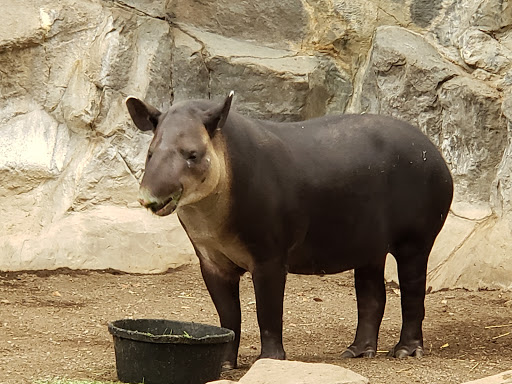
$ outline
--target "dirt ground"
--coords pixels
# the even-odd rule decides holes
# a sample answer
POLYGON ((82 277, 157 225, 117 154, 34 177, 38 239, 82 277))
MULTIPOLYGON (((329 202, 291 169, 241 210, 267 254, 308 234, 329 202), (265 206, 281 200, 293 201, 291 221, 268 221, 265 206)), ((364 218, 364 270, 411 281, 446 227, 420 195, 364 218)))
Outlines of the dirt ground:
MULTIPOLYGON (((218 324, 218 318, 200 275, 198 265, 192 265, 160 275, 135 275, 104 272, 77 272, 69 271, 26 273, 0 273, 0 383, 32 383, 36 380, 59 377, 75 379, 116 380, 115 361, 112 338, 107 330, 107 322, 123 318, 162 318, 218 324)), ((307 362, 323 362, 343 366, 369 378, 371 383, 461 383, 512 369, 512 292, 488 291, 484 292, 446 291, 427 295, 424 329, 426 356, 422 359, 397 360, 388 358, 383 351, 374 359, 341 360, 339 356, 353 338, 356 324, 356 305, 351 272, 332 276, 289 276, 286 289, 284 327, 284 344, 289 359, 307 362)), ((222 377, 236 380, 246 372, 259 353, 259 337, 256 319, 256 309, 250 275, 242 277, 241 298, 243 317, 239 369, 223 373, 222 377)), ((396 343, 400 328, 399 293, 392 287, 388 287, 388 300, 379 340, 379 349, 386 350, 396 343)))

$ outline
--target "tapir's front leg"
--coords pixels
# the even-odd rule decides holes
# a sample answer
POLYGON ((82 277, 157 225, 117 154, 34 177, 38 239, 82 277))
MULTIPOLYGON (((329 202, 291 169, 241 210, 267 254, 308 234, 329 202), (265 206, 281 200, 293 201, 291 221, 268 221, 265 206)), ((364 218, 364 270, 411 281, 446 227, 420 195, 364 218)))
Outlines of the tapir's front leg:
POLYGON ((282 342, 283 312, 283 305, 284 291, 286 279, 286 270, 284 266, 277 262, 271 261, 265 263, 261 263, 255 266, 252 275, 255 292, 258 322, 260 330, 261 346, 261 353, 259 358, 285 359, 286 357, 282 342))
POLYGON ((239 290, 240 274, 234 271, 230 273, 221 272, 207 261, 200 260, 202 275, 208 290, 219 315, 221 326, 233 330, 235 334, 235 340, 231 342, 227 348, 223 363, 223 369, 234 369, 237 365, 237 358, 240 341, 241 325, 241 312, 239 294, 239 290))

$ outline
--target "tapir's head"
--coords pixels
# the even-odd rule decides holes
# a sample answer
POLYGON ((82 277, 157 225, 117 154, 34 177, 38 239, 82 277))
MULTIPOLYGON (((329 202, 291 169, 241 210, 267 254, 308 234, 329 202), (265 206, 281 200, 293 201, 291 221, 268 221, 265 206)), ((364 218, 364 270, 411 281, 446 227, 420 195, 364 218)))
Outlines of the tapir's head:
POLYGON ((141 131, 152 131, 154 135, 148 151, 144 174, 140 187, 139 202, 154 213, 160 216, 165 216, 170 214, 178 207, 196 202, 211 194, 218 186, 225 169, 222 151, 215 147, 214 141, 225 122, 230 109, 233 93, 232 91, 223 104, 213 105, 208 108, 200 108, 198 103, 188 102, 176 104, 164 113, 138 99, 130 97, 125 101, 133 122, 141 131))

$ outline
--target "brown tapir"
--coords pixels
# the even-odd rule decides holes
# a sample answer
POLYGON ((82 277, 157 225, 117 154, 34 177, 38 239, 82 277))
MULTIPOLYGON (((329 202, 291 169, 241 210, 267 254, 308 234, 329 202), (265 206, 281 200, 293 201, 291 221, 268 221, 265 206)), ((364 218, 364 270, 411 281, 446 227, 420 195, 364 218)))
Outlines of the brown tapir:
POLYGON ((147 156, 145 171, 140 188, 140 203, 157 215, 164 216, 176 212, 196 251, 204 280, 218 312, 222 326, 234 330, 236 336, 225 357, 224 367, 236 367, 241 325, 239 290, 240 276, 249 270, 254 284, 261 341, 261 357, 285 359, 282 341, 283 298, 287 273, 308 274, 331 274, 354 269, 358 314, 358 322, 355 340, 341 356, 346 357, 372 357, 376 354, 378 333, 386 301, 384 274, 386 256, 389 252, 397 259, 402 305, 402 327, 399 343, 390 351, 394 357, 423 356, 422 322, 424 318, 424 306, 427 260, 435 239, 444 224, 452 200, 453 186, 451 175, 439 151, 417 128, 394 118, 369 114, 328 116, 301 122, 281 123, 250 119, 230 110, 233 92, 221 104, 200 100, 177 103, 164 113, 135 98, 128 98, 126 104, 136 126, 143 131, 153 131, 154 135, 147 156))

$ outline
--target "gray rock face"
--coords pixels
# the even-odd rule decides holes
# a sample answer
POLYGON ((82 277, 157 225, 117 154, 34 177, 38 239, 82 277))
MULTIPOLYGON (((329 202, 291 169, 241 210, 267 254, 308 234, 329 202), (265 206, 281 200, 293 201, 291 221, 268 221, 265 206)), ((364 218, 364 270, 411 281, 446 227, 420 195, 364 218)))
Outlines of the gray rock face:
POLYGON ((429 27, 432 22, 440 13, 442 9, 443 5, 443 0, 413 0, 410 5, 410 12, 412 21, 417 25, 424 28, 429 27))
POLYGON ((109 268, 113 264, 121 270, 158 271, 191 260, 192 252, 186 236, 175 221, 161 227, 162 223, 135 207, 138 179, 141 175, 149 136, 138 134, 129 123, 123 100, 130 93, 143 93, 157 105, 164 107, 170 103, 171 84, 170 67, 172 39, 168 22, 135 14, 131 9, 110 4, 104 6, 99 2, 75 2, 29 1, 10 5, 7 13, 1 13, 0 62, 2 69, 0 96, 0 210, 5 221, 0 238, 1 251, 0 270, 70 267, 75 268, 109 268), (166 247, 178 247, 178 258, 165 260, 166 247), (140 238, 140 244, 134 248, 132 240, 140 238), (27 23, 18 23, 21 16, 27 23))
POLYGON ((489 34, 482 31, 476 28, 470 28, 463 33, 459 39, 459 46, 461 55, 465 63, 469 66, 483 69, 487 72, 496 74, 510 67, 512 54, 512 51, 489 34))
POLYGON ((308 15, 301 0, 284 0, 277 2, 272 0, 248 1, 213 0, 209 1, 194 0, 190 1, 171 0, 171 4, 167 8, 173 21, 181 22, 192 25, 209 32, 222 36, 263 43, 269 45, 286 48, 291 44, 300 44, 306 32, 308 23, 308 15))
MULTIPOLYGON (((139 97, 164 110, 175 101, 193 98, 221 99, 232 89, 236 95, 234 108, 246 115, 280 121, 304 119, 331 113, 378 113, 396 116, 419 126, 441 150, 453 173, 456 186, 452 213, 434 248, 429 266, 429 286, 434 290, 448 287, 481 288, 512 287, 512 268, 510 263, 512 216, 512 29, 512 6, 500 0, 437 1, 407 0, 363 1, 313 0, 259 1, 101 0, 33 0, 4 4, 0 18, 0 210, 4 227, 0 233, 0 270, 56 268, 113 268, 129 271, 160 271, 195 259, 190 244, 175 218, 160 220, 138 208, 136 198, 150 136, 136 131, 130 121, 123 102, 129 94, 139 97)), ((395 278, 391 264, 388 278, 395 278)))
POLYGON ((327 112, 343 110, 351 97, 352 87, 350 77, 336 64, 335 60, 325 56, 300 54, 295 51, 271 48, 240 40, 223 37, 188 26, 182 25, 174 30, 175 39, 173 73, 184 73, 185 77, 178 77, 174 83, 174 93, 176 101, 192 97, 221 99, 231 90, 237 90, 237 111, 253 117, 280 120, 297 120, 323 115, 327 112), (196 74, 201 81, 193 80, 186 74, 196 74), (240 82, 242 78, 247 80, 240 82))

